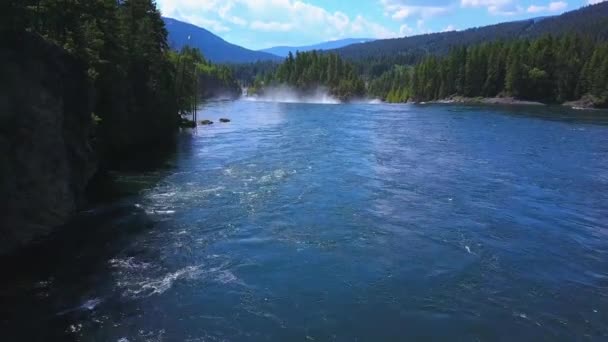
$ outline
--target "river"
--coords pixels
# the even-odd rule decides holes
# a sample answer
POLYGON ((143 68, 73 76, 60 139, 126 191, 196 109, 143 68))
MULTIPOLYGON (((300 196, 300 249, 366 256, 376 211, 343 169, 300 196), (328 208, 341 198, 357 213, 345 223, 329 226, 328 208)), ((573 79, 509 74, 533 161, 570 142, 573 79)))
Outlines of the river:
POLYGON ((22 262, 6 266, 0 290, 1 335, 5 341, 46 340, 111 341, 241 341, 520 340, 607 340, 608 332, 608 112, 581 112, 549 107, 501 107, 495 106, 350 104, 334 105, 236 101, 207 103, 198 118, 215 120, 215 124, 180 133, 177 150, 153 166, 115 173, 118 194, 95 205, 22 262), (218 123, 220 116, 231 118, 231 123, 218 123))

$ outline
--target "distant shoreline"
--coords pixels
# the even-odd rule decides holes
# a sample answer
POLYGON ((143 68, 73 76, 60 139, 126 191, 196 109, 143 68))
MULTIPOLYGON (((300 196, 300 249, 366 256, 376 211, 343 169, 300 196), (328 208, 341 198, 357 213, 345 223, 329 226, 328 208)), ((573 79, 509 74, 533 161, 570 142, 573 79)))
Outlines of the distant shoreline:
POLYGON ((465 104, 480 104, 503 105, 524 105, 541 106, 545 106, 546 104, 539 102, 535 101, 531 101, 521 100, 511 97, 492 97, 488 98, 480 97, 471 97, 456 96, 448 98, 439 100, 425 102, 427 103, 431 103, 448 104, 452 103, 465 104))
MULTIPOLYGON (((454 96, 439 100, 414 102, 420 104, 428 103, 433 104, 473 104, 496 105, 512 105, 517 106, 521 105, 532 106, 545 106, 552 105, 536 101, 530 101, 517 99, 513 97, 491 97, 487 98, 481 97, 472 97, 454 96)), ((561 104, 556 104, 554 105, 570 108, 576 110, 605 110, 606 108, 597 105, 597 102, 588 98, 584 98, 579 100, 565 102, 561 104)))

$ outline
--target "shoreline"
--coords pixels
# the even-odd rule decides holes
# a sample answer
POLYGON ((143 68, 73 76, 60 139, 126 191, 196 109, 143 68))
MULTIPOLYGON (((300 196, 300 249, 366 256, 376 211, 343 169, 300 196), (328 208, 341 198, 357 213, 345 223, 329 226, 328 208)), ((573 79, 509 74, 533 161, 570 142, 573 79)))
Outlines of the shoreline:
POLYGON ((461 104, 473 104, 506 105, 518 105, 541 106, 546 106, 547 104, 535 101, 520 100, 512 97, 489 97, 491 98, 477 97, 472 98, 470 97, 455 96, 449 98, 438 100, 425 102, 427 103, 446 104, 456 103, 461 104))
POLYGON ((607 108, 600 106, 595 99, 584 98, 574 101, 569 101, 562 103, 549 104, 536 101, 521 100, 513 97, 488 97, 490 98, 476 97, 473 98, 469 97, 455 96, 444 99, 431 101, 412 102, 418 104, 423 104, 427 103, 434 104, 471 104, 494 105, 509 105, 518 106, 522 105, 529 106, 559 106, 576 110, 606 110, 607 108))

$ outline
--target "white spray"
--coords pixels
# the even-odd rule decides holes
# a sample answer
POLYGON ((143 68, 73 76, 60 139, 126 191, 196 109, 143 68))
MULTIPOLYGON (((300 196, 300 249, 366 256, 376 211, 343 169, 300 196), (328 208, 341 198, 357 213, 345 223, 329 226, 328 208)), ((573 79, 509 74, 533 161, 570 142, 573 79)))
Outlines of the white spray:
POLYGON ((263 94, 245 97, 246 100, 251 101, 271 102, 292 103, 306 103, 329 104, 338 104, 342 102, 340 100, 330 95, 327 89, 320 87, 311 92, 300 92, 288 86, 281 86, 265 88, 263 94))

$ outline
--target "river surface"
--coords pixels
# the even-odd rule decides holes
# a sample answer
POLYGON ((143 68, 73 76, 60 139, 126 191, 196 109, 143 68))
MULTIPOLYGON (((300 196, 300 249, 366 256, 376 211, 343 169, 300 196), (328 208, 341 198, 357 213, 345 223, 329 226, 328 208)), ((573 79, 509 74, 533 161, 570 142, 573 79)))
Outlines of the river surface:
POLYGON ((5 267, 0 288, 0 337, 5 341, 67 340, 90 341, 373 341, 434 340, 475 341, 608 340, 608 112, 576 112, 556 108, 362 104, 332 105, 235 101, 206 104, 198 118, 215 120, 216 124, 180 133, 178 148, 157 166, 115 173, 119 195, 105 200, 75 219, 63 232, 22 260, 5 267), (218 118, 229 117, 233 122, 220 124, 218 118))

